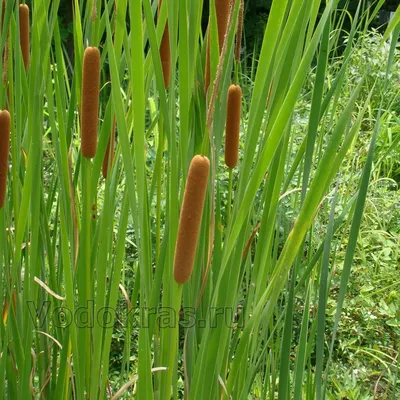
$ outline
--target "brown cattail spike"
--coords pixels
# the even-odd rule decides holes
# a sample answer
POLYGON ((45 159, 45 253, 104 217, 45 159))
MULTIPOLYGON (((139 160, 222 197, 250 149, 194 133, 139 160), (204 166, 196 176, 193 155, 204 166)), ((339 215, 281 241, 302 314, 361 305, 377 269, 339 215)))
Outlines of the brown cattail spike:
POLYGON ((29 30, 30 32, 29 23, 29 7, 25 4, 21 4, 19 7, 20 31, 20 43, 23 59, 25 70, 28 70, 30 63, 30 47, 29 30))
MULTIPOLYGON (((170 46, 169 33, 168 22, 166 22, 165 28, 160 46, 160 57, 162 65, 165 89, 169 87, 170 75, 171 64, 170 51, 170 46)), ((161 8, 162 0, 159 0, 158 7, 158 11, 159 13, 161 8)))
MULTIPOLYGON (((219 52, 221 52, 227 31, 227 27, 230 9, 230 4, 231 0, 215 0, 215 8, 217 20, 218 35, 219 47, 219 52)), ((205 92, 207 93, 210 83, 210 33, 209 31, 207 42, 206 64, 205 79, 205 92)), ((210 1, 210 5, 212 4, 210 1)), ((210 28, 210 22, 209 25, 210 28)))
POLYGON ((239 11, 238 24, 236 36, 235 51, 235 56, 236 62, 240 63, 241 45, 243 28, 244 14, 244 0, 241 0, 240 8, 239 11))
POLYGON ((10 116, 9 112, 5 110, 3 111, 0 110, 0 209, 3 208, 5 202, 6 194, 7 177, 8 167, 9 148, 10 142, 10 116))
POLYGON ((111 169, 113 163, 114 155, 115 134, 116 126, 116 121, 115 117, 114 117, 112 130, 110 134, 110 138, 109 138, 105 154, 102 167, 102 174, 105 180, 107 177, 109 168, 111 169))
POLYGON ((100 53, 97 47, 87 47, 84 54, 83 66, 82 89, 81 133, 81 150, 84 157, 88 158, 92 158, 96 155, 97 143, 98 116, 100 81, 100 53))
POLYGON ((183 284, 189 280, 192 273, 196 251, 207 188, 210 165, 209 158, 197 155, 191 161, 185 189, 179 224, 175 253, 174 264, 174 275, 175 281, 179 284, 183 284))
POLYGON ((240 127, 241 113, 241 107, 242 91, 240 86, 236 85, 230 85, 228 93, 227 112, 226 125, 225 148, 225 163, 228 168, 234 168, 237 164, 238 160, 239 140, 240 127))

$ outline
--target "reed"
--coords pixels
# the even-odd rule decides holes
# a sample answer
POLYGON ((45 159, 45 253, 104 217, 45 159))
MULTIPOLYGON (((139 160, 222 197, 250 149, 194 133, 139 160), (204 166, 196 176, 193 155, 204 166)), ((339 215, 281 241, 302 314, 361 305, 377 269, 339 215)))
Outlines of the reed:
POLYGON ((6 110, 0 111, 0 209, 4 207, 6 196, 7 177, 8 167, 8 163, 10 140, 10 113, 6 110))
MULTIPOLYGON (((229 15, 230 4, 230 0, 215 0, 215 8, 217 20, 218 37, 219 47, 219 52, 221 53, 222 48, 227 30, 228 19, 229 15)), ((208 32, 207 45, 206 59, 205 80, 205 93, 207 93, 210 83, 210 32, 208 32)), ((210 27, 210 21, 209 23, 209 29, 210 27)))
POLYGON ((208 157, 197 155, 192 160, 189 169, 187 181, 185 189, 178 230, 174 263, 174 275, 175 281, 179 284, 183 284, 189 280, 192 273, 196 251, 205 199, 207 187, 210 164, 208 157))
POLYGON ((233 168, 237 165, 238 159, 239 142, 240 126, 241 112, 242 90, 240 86, 236 85, 230 85, 228 92, 227 112, 226 123, 225 150, 225 163, 228 168, 233 168))
POLYGON ((19 7, 20 31, 20 43, 23 59, 25 70, 29 70, 30 60, 30 41, 29 34, 30 30, 29 23, 29 7, 25 4, 21 4, 19 7))
POLYGON ((100 53, 97 47, 89 47, 85 49, 83 65, 82 92, 81 136, 82 134, 81 150, 84 157, 88 158, 92 158, 96 155, 97 143, 98 116, 100 81, 100 53))
MULTIPOLYGON (((160 57, 162 65, 165 89, 169 87, 170 79, 171 60, 170 53, 170 46, 169 33, 168 22, 166 22, 165 28, 161 42, 160 47, 160 57)), ((162 0, 159 0, 158 7, 158 11, 159 13, 161 8, 162 0)))
POLYGON ((106 179, 107 178, 109 169, 111 169, 113 163, 114 157, 115 136, 116 126, 116 118, 114 117, 112 130, 111 131, 106 150, 103 162, 102 169, 102 174, 104 179, 106 179))

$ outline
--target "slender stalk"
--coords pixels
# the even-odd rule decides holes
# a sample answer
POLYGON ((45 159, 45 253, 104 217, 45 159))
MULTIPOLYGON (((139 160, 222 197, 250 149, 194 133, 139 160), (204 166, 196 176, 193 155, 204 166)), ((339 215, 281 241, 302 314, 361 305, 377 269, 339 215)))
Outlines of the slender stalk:
POLYGON ((233 171, 230 167, 228 170, 229 175, 228 180, 228 190, 226 212, 226 226, 229 226, 231 213, 232 201, 232 195, 233 175, 233 171))
POLYGON ((171 289, 171 306, 170 311, 173 316, 173 325, 168 328, 167 339, 165 343, 169 343, 168 358, 165 385, 163 392, 164 394, 163 398, 166 400, 170 400, 171 396, 172 379, 174 375, 176 369, 177 357, 178 353, 179 333, 179 318, 180 314, 183 285, 178 284, 174 283, 171 289))

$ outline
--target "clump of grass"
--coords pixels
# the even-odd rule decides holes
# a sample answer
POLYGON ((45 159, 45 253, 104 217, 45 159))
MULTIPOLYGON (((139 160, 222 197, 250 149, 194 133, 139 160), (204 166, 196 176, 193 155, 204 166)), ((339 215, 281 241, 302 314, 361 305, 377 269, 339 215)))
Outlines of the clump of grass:
POLYGON ((83 68, 82 93, 81 136, 82 134, 81 150, 84 157, 88 158, 92 158, 96 155, 97 145, 98 114, 99 102, 100 76, 100 53, 97 47, 87 47, 84 54, 83 68))
POLYGON ((197 155, 192 159, 189 170, 180 217, 176 246, 174 264, 174 278, 177 283, 183 284, 189 280, 192 272, 199 234, 207 187, 210 164, 209 159, 204 156, 197 155))
POLYGON ((228 168, 234 168, 237 164, 238 160, 239 140, 240 128, 241 110, 242 90, 240 86, 236 85, 230 85, 228 92, 228 97, 227 110, 226 125, 225 148, 225 163, 228 168))
MULTIPOLYGON (((230 0, 215 0, 215 8, 217 20, 218 33, 219 51, 221 53, 222 48, 227 30, 228 19, 229 15, 230 5, 230 0)), ((208 35, 206 59, 205 82, 205 92, 207 93, 210 83, 210 31, 208 35)), ((210 22, 209 25, 210 28, 210 22)))
POLYGON ((29 7, 25 4, 21 4, 19 7, 20 29, 20 43, 25 69, 28 70, 30 63, 30 44, 29 33, 30 29, 29 24, 29 7))
MULTIPOLYGON (((171 60, 170 53, 170 45, 169 34, 168 21, 166 23, 163 35, 160 46, 160 57, 162 65, 165 89, 169 87, 170 79, 171 60)), ((162 0, 159 0, 158 7, 158 11, 160 11, 162 3, 162 0)))
POLYGON ((0 111, 0 209, 4 207, 6 195, 8 164, 9 151, 10 135, 10 113, 6 110, 0 111))

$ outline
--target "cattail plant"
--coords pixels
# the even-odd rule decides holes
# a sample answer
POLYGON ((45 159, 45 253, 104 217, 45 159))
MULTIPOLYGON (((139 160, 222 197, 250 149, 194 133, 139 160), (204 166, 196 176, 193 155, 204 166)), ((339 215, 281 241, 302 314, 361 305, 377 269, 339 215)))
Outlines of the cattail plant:
POLYGON ((0 209, 3 208, 5 202, 6 194, 7 177, 8 167, 9 146, 10 140, 10 113, 6 110, 0 111, 0 209))
POLYGON ((2 29, 3 27, 5 14, 6 8, 6 1, 4 0, 2 2, 2 12, 1 23, 0 28, 2 29))
MULTIPOLYGON (((8 79, 8 55, 9 53, 8 48, 9 34, 7 30, 6 35, 6 40, 2 56, 3 67, 2 80, 3 84, 7 87, 7 101, 9 97, 8 94, 9 89, 7 83, 8 79)), ((2 32, 4 24, 4 21, 6 9, 6 4, 5 0, 3 0, 2 5, 2 15, 1 20, 0 31, 2 32)))
MULTIPOLYGON (((222 48, 227 30, 228 19, 229 15, 230 5, 230 0, 215 0, 215 8, 216 12, 218 33, 219 51, 221 53, 222 48)), ((209 31, 207 42, 206 64, 205 77, 205 92, 207 93, 210 83, 210 33, 209 31)), ((210 22, 209 27, 210 29, 210 22)))
POLYGON ((93 0, 91 14, 91 18, 92 22, 95 22, 97 15, 97 13, 96 0, 93 0))
POLYGON ((20 31, 20 43, 25 69, 26 71, 29 67, 30 63, 30 47, 29 30, 30 32, 29 23, 29 7, 25 4, 21 4, 19 7, 20 31))
MULTIPOLYGON (((169 35, 168 22, 166 22, 165 29, 162 38, 160 46, 160 57, 162 65, 165 89, 169 87, 170 75, 171 62, 170 53, 170 44, 169 35)), ((161 8, 162 0, 159 0, 158 7, 158 11, 159 13, 161 8)))
POLYGON ((84 157, 88 158, 92 158, 96 155, 97 143, 98 116, 100 81, 100 53, 97 47, 87 47, 84 53, 82 85, 82 101, 81 124, 81 142, 81 150, 84 157))
POLYGON ((243 29, 244 15, 244 0, 241 0, 240 8, 239 11, 238 24, 236 36, 235 51, 235 58, 236 62, 240 62, 241 45, 243 29))
POLYGON ((176 246, 174 264, 174 278, 177 283, 183 284, 189 280, 192 272, 199 234, 207 187, 210 164, 208 157, 197 155, 192 160, 189 169, 180 217, 176 246))
POLYGON ((236 85, 230 85, 228 92, 227 112, 226 121, 225 151, 225 163, 227 167, 232 169, 236 166, 238 161, 239 139, 240 128, 241 110, 242 90, 240 86, 236 85))
POLYGON ((108 142, 103 162, 102 169, 102 174, 105 180, 107 178, 109 169, 111 169, 113 163, 114 155, 115 136, 116 124, 116 118, 114 117, 113 121, 113 125, 108 142))

